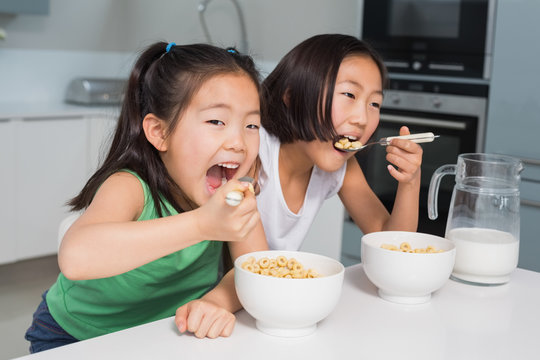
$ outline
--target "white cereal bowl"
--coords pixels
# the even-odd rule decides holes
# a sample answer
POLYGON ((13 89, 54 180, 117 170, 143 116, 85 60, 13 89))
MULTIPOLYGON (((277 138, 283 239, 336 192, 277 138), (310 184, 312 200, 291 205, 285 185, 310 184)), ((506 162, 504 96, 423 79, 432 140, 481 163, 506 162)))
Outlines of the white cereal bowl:
POLYGON ((439 289, 448 281, 455 262, 455 248, 453 242, 441 237, 424 233, 391 231, 383 231, 365 234, 361 240, 361 257, 364 270, 368 278, 378 289, 378 293, 381 298, 392 302, 404 304, 420 304, 430 301, 432 292, 439 289), (438 250, 445 250, 438 253, 411 253, 389 250, 381 248, 381 244, 390 244, 399 247, 402 242, 410 243, 412 249, 432 247, 438 250))
POLYGON ((272 250, 248 253, 237 258, 234 263, 236 292, 243 307, 256 321, 256 327, 261 331, 271 335, 285 337, 293 337, 309 335, 316 330, 318 322, 327 317, 334 309, 340 298, 344 275, 344 266, 339 262, 329 257, 305 252, 272 250), (305 269, 311 268, 319 273, 320 277, 316 278, 298 279, 281 278, 257 274, 242 268, 242 264, 250 257, 254 257, 256 261, 264 257, 274 259, 282 255, 288 259, 294 258, 303 265, 305 269))

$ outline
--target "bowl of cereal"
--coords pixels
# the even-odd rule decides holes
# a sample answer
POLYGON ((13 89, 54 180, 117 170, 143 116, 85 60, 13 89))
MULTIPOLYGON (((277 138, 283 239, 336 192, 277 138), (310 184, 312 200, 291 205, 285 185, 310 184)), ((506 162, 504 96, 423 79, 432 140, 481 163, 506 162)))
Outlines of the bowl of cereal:
POLYGON ((236 292, 243 307, 255 320, 256 327, 262 332, 272 335, 286 337, 293 337, 309 335, 317 329, 317 323, 327 317, 334 309, 340 298, 344 275, 344 266, 338 261, 328 257, 307 252, 270 250, 248 253, 237 258, 234 263, 236 292))
POLYGON ((404 304, 418 304, 428 302, 431 298, 431 294, 442 287, 449 280, 455 261, 455 246, 451 241, 435 235, 413 232, 389 231, 382 231, 365 234, 361 240, 361 259, 366 276, 378 289, 378 293, 381 298, 392 302, 404 304))

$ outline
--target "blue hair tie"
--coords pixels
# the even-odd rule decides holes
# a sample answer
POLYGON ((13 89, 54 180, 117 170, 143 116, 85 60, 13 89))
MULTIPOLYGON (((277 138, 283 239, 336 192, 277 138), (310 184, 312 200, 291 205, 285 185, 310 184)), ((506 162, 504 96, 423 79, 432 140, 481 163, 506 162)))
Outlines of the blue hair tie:
POLYGON ((238 52, 234 49, 227 49, 227 53, 228 52, 232 54, 238 54, 238 52))
POLYGON ((167 46, 166 48, 166 52, 168 53, 172 47, 176 45, 174 42, 170 42, 167 46))

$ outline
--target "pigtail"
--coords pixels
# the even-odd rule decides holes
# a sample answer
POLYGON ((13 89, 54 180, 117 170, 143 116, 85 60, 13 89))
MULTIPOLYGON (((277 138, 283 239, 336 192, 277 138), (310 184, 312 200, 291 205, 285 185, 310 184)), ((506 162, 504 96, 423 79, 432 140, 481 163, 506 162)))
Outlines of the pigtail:
MULTIPOLYGON (((101 166, 88 181, 79 194, 67 203, 73 211, 81 210, 88 207, 99 187, 112 174, 122 169, 129 169, 136 172, 148 185, 159 215, 162 216, 166 208, 163 203, 163 199, 159 196, 160 192, 173 204, 177 204, 170 194, 170 184, 171 180, 159 156, 158 152, 146 139, 142 125, 142 120, 150 111, 145 80, 147 74, 154 63, 165 53, 166 43, 161 42, 155 44, 146 50, 138 59, 128 79, 123 104, 109 152, 101 166), (154 176, 150 174, 160 174, 160 176, 154 176)), ((178 212, 184 211, 178 206, 174 206, 178 212)))

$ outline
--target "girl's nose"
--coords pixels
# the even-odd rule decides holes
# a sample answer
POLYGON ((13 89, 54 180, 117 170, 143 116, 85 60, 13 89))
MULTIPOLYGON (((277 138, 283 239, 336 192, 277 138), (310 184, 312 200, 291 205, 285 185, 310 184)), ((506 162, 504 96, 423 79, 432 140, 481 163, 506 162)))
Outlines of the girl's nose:
POLYGON ((367 123, 367 112, 363 109, 359 107, 350 115, 349 119, 350 123, 351 123, 358 126, 365 126, 367 123))
POLYGON ((236 152, 240 152, 245 151, 246 147, 246 142, 245 140, 242 132, 238 130, 231 130, 227 136, 227 138, 224 144, 224 145, 227 150, 231 150, 236 152))

